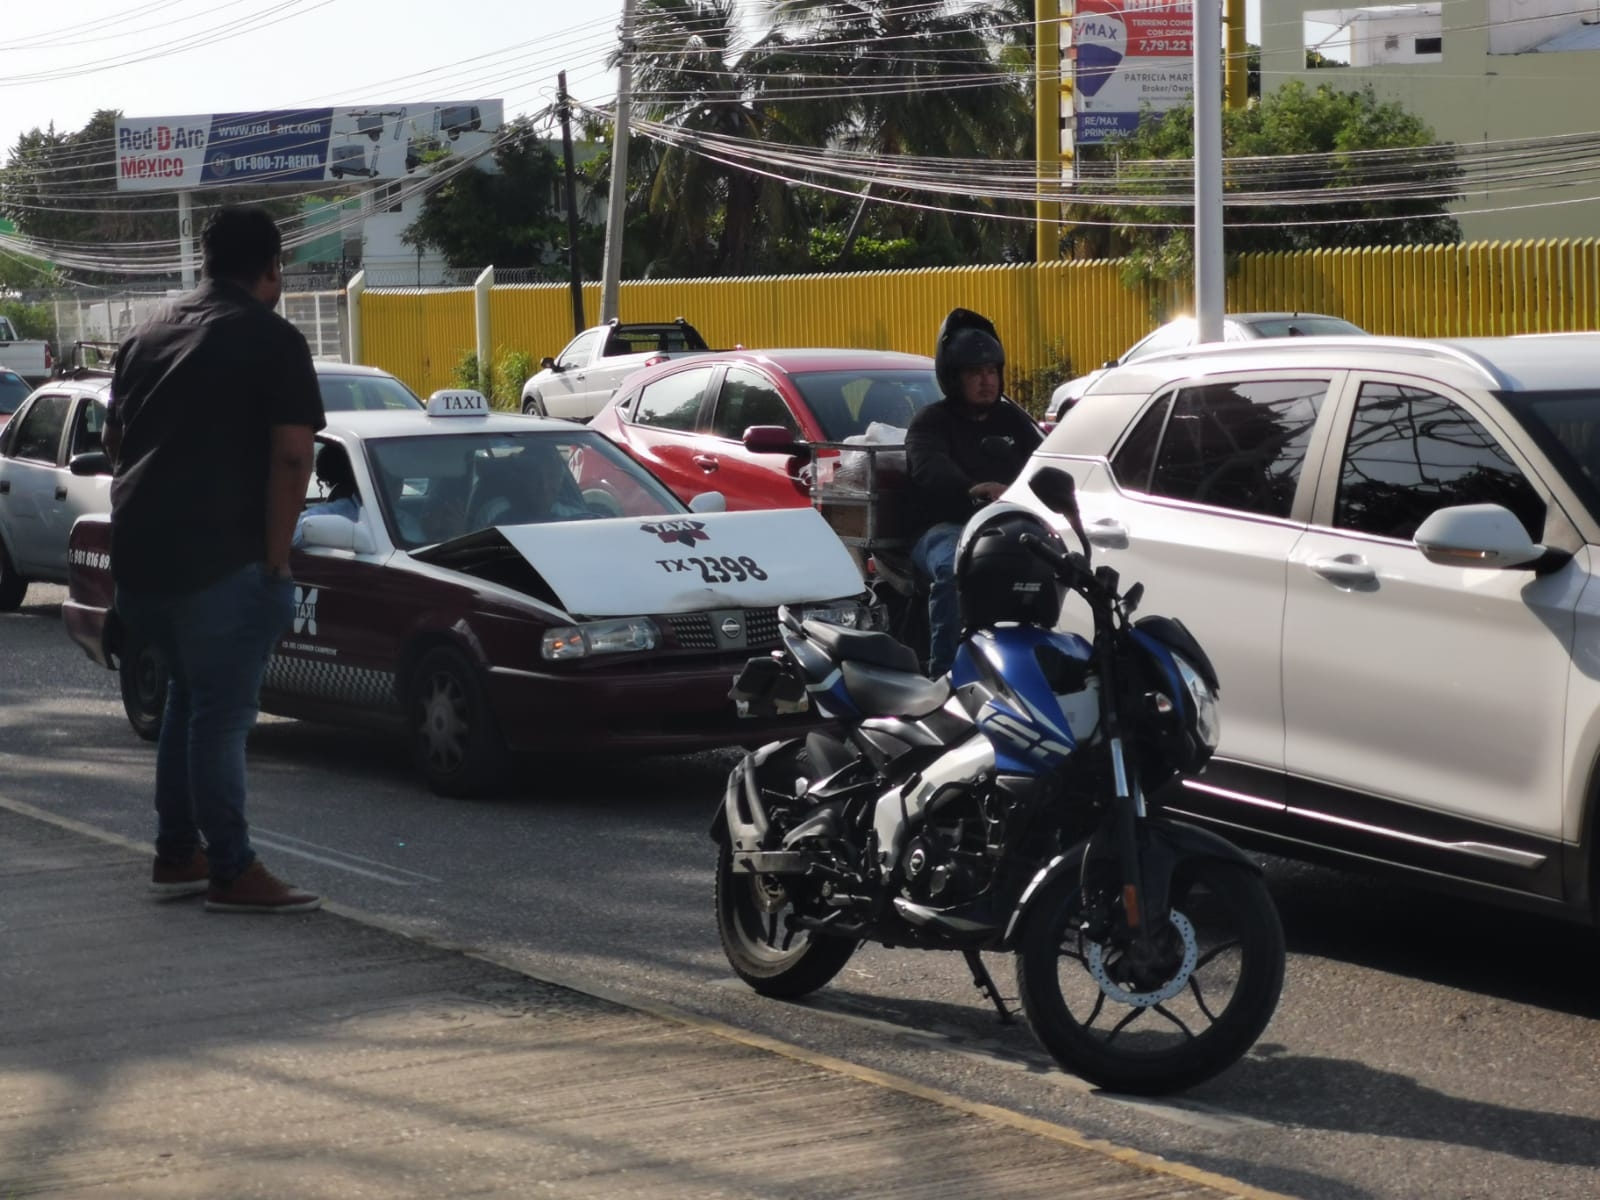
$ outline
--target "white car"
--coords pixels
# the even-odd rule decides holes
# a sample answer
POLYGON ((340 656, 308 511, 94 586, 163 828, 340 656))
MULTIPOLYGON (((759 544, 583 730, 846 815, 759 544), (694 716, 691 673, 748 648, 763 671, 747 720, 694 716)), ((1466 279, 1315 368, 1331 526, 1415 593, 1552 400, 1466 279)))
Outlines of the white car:
MULTIPOLYGON (((1210 769, 1160 800, 1168 809, 1277 854, 1396 867, 1420 882, 1465 888, 1490 899, 1593 922, 1600 812, 1600 355, 1600 333, 1450 341, 1330 338, 1201 347, 1105 372, 1048 437, 1007 497, 1042 512, 1025 479, 1047 463, 1072 472, 1095 561, 1146 585, 1146 607, 1183 619, 1216 663, 1222 684, 1222 742, 1210 769)), ((1082 629, 1087 614, 1067 613, 1065 624, 1082 629)))
MULTIPOLYGON (((1366 331, 1343 319, 1322 314, 1289 312, 1231 313, 1223 318, 1223 340, 1230 343, 1250 341, 1264 338, 1346 336, 1366 336, 1366 331)), ((1197 323, 1193 317, 1181 317, 1166 323, 1130 347, 1121 357, 1063 383, 1054 390, 1046 410, 1046 423, 1056 422, 1105 371, 1134 363, 1146 357, 1192 346, 1196 339, 1197 323)))

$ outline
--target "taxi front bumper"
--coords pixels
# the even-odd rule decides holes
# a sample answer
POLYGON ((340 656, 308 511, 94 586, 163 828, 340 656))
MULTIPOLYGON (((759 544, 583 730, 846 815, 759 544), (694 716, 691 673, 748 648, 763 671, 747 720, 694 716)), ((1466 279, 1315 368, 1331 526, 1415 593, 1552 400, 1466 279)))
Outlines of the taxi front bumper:
POLYGON ((485 682, 506 745, 517 751, 583 750, 607 747, 670 751, 687 751, 737 745, 755 745, 800 733, 827 722, 810 712, 772 719, 740 719, 728 694, 748 655, 682 664, 614 662, 599 669, 544 673, 492 667, 485 682))

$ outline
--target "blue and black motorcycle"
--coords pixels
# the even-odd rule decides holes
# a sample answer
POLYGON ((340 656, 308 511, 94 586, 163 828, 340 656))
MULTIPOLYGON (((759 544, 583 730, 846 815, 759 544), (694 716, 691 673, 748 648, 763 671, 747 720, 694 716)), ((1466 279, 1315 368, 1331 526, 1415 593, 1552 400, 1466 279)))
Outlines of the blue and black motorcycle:
POLYGON ((849 630, 781 613, 784 651, 748 661, 732 693, 741 710, 760 715, 814 709, 833 720, 842 736, 815 733, 748 753, 733 770, 712 830, 719 845, 715 913, 732 969, 756 991, 776 998, 804 995, 832 980, 862 942, 963 953, 977 985, 1007 1020, 1010 1014, 979 952, 1012 951, 1021 1008, 1036 1036, 1061 1066, 1111 1091, 1150 1094, 1183 1089, 1223 1071, 1248 1051, 1276 1010, 1286 953, 1277 912, 1255 864, 1223 837, 1149 812, 1147 797, 1179 777, 1200 772, 1218 743, 1218 678, 1204 652, 1180 622, 1162 617, 1133 618, 1143 587, 1120 591, 1116 571, 1091 565, 1070 474, 1045 467, 1029 483, 1045 506, 1065 517, 1084 549, 1072 553, 1042 518, 1020 505, 995 505, 973 519, 958 550, 957 575, 965 634, 949 676, 923 679, 912 651, 883 633, 849 630), (1081 597, 1093 615, 1093 641, 1054 629, 1067 593, 1081 597))

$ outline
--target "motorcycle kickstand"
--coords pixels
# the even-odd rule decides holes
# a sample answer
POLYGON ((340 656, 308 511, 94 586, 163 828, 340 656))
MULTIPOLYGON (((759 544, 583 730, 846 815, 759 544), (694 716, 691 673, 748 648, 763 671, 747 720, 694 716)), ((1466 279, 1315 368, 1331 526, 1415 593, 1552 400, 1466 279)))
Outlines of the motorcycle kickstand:
POLYGON ((962 951, 973 976, 973 981, 978 990, 992 1002, 998 1013, 1000 1022, 1004 1024, 1014 1024, 1013 1012, 1007 1007, 978 951, 973 949, 962 951))

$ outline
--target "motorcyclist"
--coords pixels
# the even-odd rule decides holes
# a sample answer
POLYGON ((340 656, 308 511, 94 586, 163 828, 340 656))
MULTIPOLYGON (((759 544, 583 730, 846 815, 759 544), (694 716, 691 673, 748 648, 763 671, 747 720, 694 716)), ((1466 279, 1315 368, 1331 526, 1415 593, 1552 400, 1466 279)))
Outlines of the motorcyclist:
POLYGON ((957 546, 963 527, 977 506, 993 501, 1017 478, 1030 455, 1042 441, 1042 433, 1026 412, 1003 396, 1004 351, 992 322, 976 312, 957 307, 946 316, 939 331, 935 354, 935 373, 944 398, 921 410, 910 423, 906 443, 908 470, 914 491, 917 534, 912 553, 914 563, 929 581, 929 676, 938 677, 949 671, 960 640, 960 617, 954 569, 957 546))

